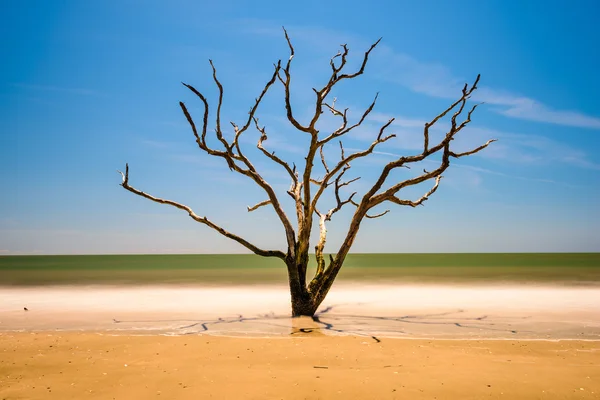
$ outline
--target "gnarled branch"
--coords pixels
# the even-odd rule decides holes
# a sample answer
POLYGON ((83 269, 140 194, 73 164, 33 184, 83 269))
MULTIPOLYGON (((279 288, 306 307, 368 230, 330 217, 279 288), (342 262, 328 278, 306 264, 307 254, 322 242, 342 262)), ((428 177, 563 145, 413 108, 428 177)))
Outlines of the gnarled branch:
POLYGON ((223 91, 224 93, 223 87, 217 77, 216 69, 214 65, 212 60, 209 60, 212 69, 213 75, 213 79, 218 88, 219 95, 218 98, 218 103, 217 107, 215 127, 216 135, 219 140, 224 146, 229 153, 231 153, 232 149, 228 142, 224 139, 221 128, 221 111, 223 100, 223 91))
POLYGON ((374 108, 379 94, 377 93, 373 101, 367 109, 363 113, 359 121, 352 125, 347 128, 347 109, 341 112, 325 104, 335 115, 340 115, 343 119, 342 125, 328 136, 325 138, 319 141, 319 145, 323 145, 333 139, 344 135, 348 133, 354 129, 362 125, 364 121, 374 108))
MULTIPOLYGON (((275 212, 278 216, 284 227, 289 248, 293 250, 296 241, 294 230, 278 199, 274 190, 258 172, 250 161, 242 152, 239 143, 239 138, 242 133, 247 130, 254 117, 259 105, 269 89, 275 81, 281 65, 278 63, 271 78, 265 85, 260 95, 251 109, 247 120, 241 129, 236 124, 232 123, 235 133, 234 139, 232 143, 228 143, 224 137, 220 136, 220 115, 216 116, 219 123, 219 127, 217 130, 217 135, 226 148, 226 151, 217 150, 210 148, 205 141, 208 116, 208 103, 204 95, 190 85, 184 84, 188 88, 201 99, 204 105, 204 115, 202 133, 199 135, 194 122, 184 103, 180 102, 182 110, 191 127, 199 147, 209 155, 221 157, 226 161, 230 169, 248 177, 252 180, 265 191, 275 212), (244 165, 236 163, 239 162, 244 165)), ((213 78, 219 88, 219 102, 221 102, 222 96, 222 87, 216 76, 216 70, 212 62, 211 63, 213 70, 213 78)))
POLYGON ((186 211, 192 219, 206 225, 220 233, 220 234, 237 242, 258 255, 266 257, 276 257, 284 260, 286 256, 283 252, 276 250, 264 250, 251 243, 243 238, 228 231, 211 221, 206 217, 202 217, 195 213, 189 206, 173 201, 156 197, 135 188, 129 185, 129 167, 127 163, 125 173, 118 171, 122 177, 122 181, 121 186, 127 190, 137 195, 158 203, 170 205, 179 209, 186 211))
POLYGON ((296 120, 293 114, 290 97, 290 93, 291 76, 290 71, 291 63, 294 57, 294 48, 292 44, 286 29, 283 27, 284 34, 290 51, 290 55, 287 62, 285 67, 283 68, 283 72, 286 79, 282 78, 280 73, 277 74, 278 80, 284 85, 286 115, 289 122, 297 129, 304 132, 310 133, 311 131, 309 128, 302 125, 296 120))
MULTIPOLYGON (((461 97, 453 103, 429 122, 425 124, 424 133, 424 144, 422 153, 413 156, 399 157, 398 159, 387 164, 382 171, 379 178, 363 199, 368 210, 386 200, 393 200, 396 193, 403 188, 417 184, 429 179, 435 178, 443 173, 449 165, 449 156, 461 156, 450 151, 450 143, 459 132, 471 122, 471 115, 478 105, 474 105, 468 113, 466 119, 459 124, 457 119, 463 111, 467 101, 476 88, 480 78, 479 74, 470 88, 467 83, 463 88, 461 97), (443 150, 442 161, 440 167, 417 177, 406 180, 393 185, 382 193, 375 195, 382 187, 386 181, 391 171, 396 168, 405 167, 409 164, 422 161, 440 150, 443 150), (444 137, 439 143, 432 147, 429 146, 429 128, 458 106, 458 108, 451 117, 451 127, 444 137)), ((473 154, 488 146, 493 140, 468 153, 473 154)))
POLYGON ((423 204, 423 202, 427 200, 438 188, 442 175, 438 175, 435 180, 434 186, 426 193, 422 197, 415 201, 406 200, 400 199, 396 196, 392 195, 388 200, 395 204, 404 205, 415 207, 423 204))
POLYGON ((267 140, 268 138, 265 127, 260 127, 258 123, 258 119, 254 118, 256 128, 261 134, 257 144, 257 148, 266 156, 284 168, 294 183, 298 182, 298 177, 295 171, 295 167, 291 167, 287 162, 275 155, 275 152, 268 152, 263 146, 263 142, 267 140))
POLYGON ((385 131, 392 123, 394 120, 393 118, 381 127, 376 139, 366 150, 356 152, 350 155, 346 156, 341 142, 340 140, 341 158, 337 165, 328 172, 324 177, 312 200, 311 207, 313 209, 315 208, 318 201, 327 186, 329 180, 344 168, 350 165, 353 160, 364 157, 372 153, 375 147, 396 136, 393 134, 384 137, 383 135, 385 131))

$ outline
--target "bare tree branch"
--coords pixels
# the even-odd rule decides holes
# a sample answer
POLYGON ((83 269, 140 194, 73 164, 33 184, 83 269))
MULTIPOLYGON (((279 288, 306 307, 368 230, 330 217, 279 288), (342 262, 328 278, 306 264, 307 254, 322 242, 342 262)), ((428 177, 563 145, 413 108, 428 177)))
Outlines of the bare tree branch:
POLYGON ((337 100, 338 99, 334 97, 333 102, 332 100, 332 105, 326 104, 328 103, 323 103, 323 105, 327 107, 334 116, 338 116, 342 117, 344 116, 344 112, 342 112, 336 109, 335 107, 335 103, 337 100))
POLYGON ((224 146, 229 153, 231 153, 231 147, 228 143, 224 138, 221 129, 221 110, 223 99, 223 87, 217 77, 216 70, 212 60, 209 60, 212 69, 213 75, 213 79, 218 88, 219 93, 217 110, 216 115, 216 128, 215 126, 216 135, 219 140, 224 146))
POLYGON ((371 51, 378 45, 381 40, 381 37, 373 44, 370 47, 364 54, 363 61, 359 70, 350 74, 339 74, 345 66, 348 52, 346 45, 342 45, 344 51, 341 55, 342 62, 339 67, 335 67, 332 57, 331 63, 332 65, 332 73, 327 84, 319 91, 315 90, 316 95, 315 112, 311 121, 309 127, 313 132, 317 121, 322 113, 322 108, 323 102, 335 85, 343 79, 351 79, 363 74, 371 51))
POLYGON ((320 146, 319 148, 321 160, 326 173, 329 173, 329 169, 327 164, 325 158, 323 151, 323 146, 320 146))
POLYGON ((342 170, 335 180, 335 184, 334 193, 336 201, 336 205, 325 214, 319 212, 315 205, 314 211, 319 217, 319 228, 320 234, 318 243, 315 247, 315 254, 317 262, 317 268, 315 276, 321 275, 325 269, 325 262, 323 253, 327 236, 326 221, 330 221, 333 215, 340 210, 341 210, 344 205, 353 203, 353 197, 357 194, 354 191, 346 200, 342 200, 340 194, 340 188, 346 186, 361 178, 359 177, 343 182, 341 180, 344 174, 350 167, 349 165, 342 170))
POLYGON ((271 200, 265 200, 261 202, 260 202, 253 206, 252 207, 248 206, 247 207, 248 212, 251 212, 261 207, 266 205, 271 204, 271 200))
MULTIPOLYGON (((453 103, 446 109, 429 122, 425 124, 424 133, 424 153, 428 153, 429 151, 428 147, 429 143, 429 128, 434 125, 449 112, 462 102, 461 113, 465 103, 473 91, 477 89, 477 85, 480 79, 480 75, 479 73, 470 89, 466 83, 462 91, 462 96, 458 100, 453 103)), ((468 115, 468 122, 465 123, 465 125, 469 123, 471 114, 477 106, 476 104, 468 115)), ((455 119, 460 113, 453 115, 453 123, 455 119)))
POLYGON ((335 56, 331 58, 330 63, 332 70, 332 76, 336 77, 337 79, 337 74, 343 69, 346 63, 349 50, 346 44, 341 45, 342 49, 343 47, 343 52, 338 52, 335 56), (339 57, 341 57, 341 61, 340 65, 336 67, 335 64, 335 59, 339 57))
MULTIPOLYGON (((180 106, 193 131, 198 146, 208 154, 214 156, 222 157, 227 163, 230 170, 242 169, 236 165, 234 159, 236 157, 229 152, 216 150, 209 148, 205 141, 208 115, 208 104, 205 104, 204 120, 202 132, 199 136, 195 124, 184 103, 180 101, 180 106)), ((206 101, 203 96, 192 87, 188 85, 184 84, 186 86, 191 90, 197 92, 199 96, 206 101)))
POLYGON ((340 183, 339 186, 340 188, 344 186, 346 186, 360 179, 361 179, 361 177, 357 177, 352 179, 351 180, 340 183))
POLYGON ((442 175, 437 175, 434 186, 426 193, 422 197, 415 201, 405 200, 400 199, 395 196, 391 196, 389 200, 390 201, 396 204, 409 206, 414 207, 421 205, 436 191, 439 185, 442 175))
POLYGON ((318 210, 315 210, 319 217, 319 232, 320 232, 318 244, 315 247, 315 254, 317 265, 315 277, 322 275, 325 269, 325 263, 323 255, 323 252, 326 241, 327 231, 325 223, 327 216, 318 212, 318 210))
MULTIPOLYGON (((373 219, 381 217, 385 215, 391 211, 389 209, 377 214, 370 215, 372 214, 366 213, 365 213, 364 217, 371 219, 373 219)), ((353 200, 351 200, 350 203, 356 207, 359 207, 359 203, 353 200)))
POLYGON ((376 103, 378 96, 378 92, 373 101, 367 109, 362 115, 359 121, 347 128, 347 109, 345 109, 343 113, 337 110, 333 109, 326 104, 325 105, 336 115, 341 115, 343 119, 342 126, 325 138, 319 141, 320 145, 324 144, 335 138, 342 136, 348 133, 354 129, 362 125, 363 122, 373 109, 376 103))
POLYGON ((282 68, 286 79, 283 79, 279 73, 277 75, 280 81, 284 85, 285 93, 285 101, 286 113, 288 121, 297 129, 304 132, 310 133, 311 131, 309 128, 302 125, 294 118, 291 104, 290 95, 290 90, 291 76, 290 71, 291 63, 294 57, 294 48, 288 35, 287 30, 283 28, 284 33, 288 46, 290 50, 290 55, 286 64, 285 68, 282 68))
POLYGON ((459 153, 450 152, 450 156, 457 158, 474 154, 482 150, 488 146, 490 144, 498 140, 496 139, 490 139, 484 144, 470 151, 459 153))
POLYGON ((291 178, 293 182, 298 182, 298 176, 294 170, 295 168, 290 167, 289 163, 276 156, 274 152, 268 152, 263 146, 263 142, 268 139, 265 127, 260 127, 258 123, 258 119, 254 118, 256 128, 261 134, 257 144, 257 148, 265 155, 272 160, 278 164, 284 167, 288 174, 291 178))
POLYGON ((340 139, 339 143, 340 151, 340 159, 343 160, 345 159, 345 153, 343 143, 340 139))
POLYGON ((191 119, 190 115, 185 106, 183 102, 180 102, 180 105, 188 121, 192 127, 195 136, 199 145, 207 147, 206 146, 205 138, 207 129, 209 110, 209 106, 207 101, 205 97, 198 91, 192 86, 182 82, 182 84, 192 91, 196 96, 200 98, 204 105, 204 111, 202 132, 200 136, 199 136, 197 131, 195 125, 191 119))
POLYGON ((349 167, 342 171, 335 180, 334 190, 334 194, 336 201, 336 206, 329 210, 325 216, 325 221, 330 221, 333 214, 339 211, 345 205, 353 202, 353 198, 358 192, 354 192, 345 200, 341 200, 340 192, 340 188, 349 184, 361 178, 359 177, 345 182, 341 182, 341 179, 344 173, 349 167))
MULTIPOLYGON (((425 125, 424 134, 424 146, 421 154, 399 158, 387 164, 382 171, 379 178, 363 199, 364 204, 368 205, 367 210, 386 200, 390 200, 402 188, 420 183, 426 180, 434 178, 442 174, 449 165, 450 149, 450 143, 454 138, 467 124, 471 122, 471 115, 478 105, 476 105, 469 111, 466 120, 459 124, 456 121, 457 117, 461 114, 467 101, 472 93, 477 87, 481 75, 478 75, 470 89, 466 83, 462 90, 462 96, 450 106, 425 125), (381 194, 375 195, 381 188, 386 181, 391 171, 396 168, 408 166, 406 164, 418 162, 423 160, 443 149, 442 165, 437 169, 429 173, 396 184, 391 187, 381 194), (429 128, 436 123, 458 105, 460 105, 457 111, 452 115, 451 122, 451 127, 442 140, 433 147, 429 147, 429 128)), ((478 150, 484 149, 485 145, 478 150)))
POLYGON ((372 153, 376 146, 396 136, 393 134, 383 137, 382 137, 386 129, 390 126, 394 120, 393 118, 381 127, 376 139, 366 150, 356 152, 348 156, 345 155, 344 149, 342 144, 340 141, 341 159, 336 166, 329 171, 324 177, 320 186, 312 199, 311 208, 314 210, 319 199, 327 186, 329 180, 333 177, 345 167, 349 165, 352 160, 364 157, 372 153))
MULTIPOLYGON (((224 144, 226 151, 221 151, 212 149, 207 145, 205 140, 208 115, 208 104, 205 97, 198 91, 190 85, 184 84, 187 87, 201 99, 204 105, 204 117, 202 134, 198 134, 195 124, 184 103, 180 102, 180 105, 192 129, 199 147, 210 155, 220 157, 225 159, 230 169, 235 171, 250 178, 265 191, 270 201, 273 208, 278 216, 284 227, 289 248, 292 252, 296 241, 294 230, 277 197, 273 189, 256 170, 247 157, 243 154, 239 145, 239 137, 249 126, 259 105, 270 87, 274 83, 280 67, 278 62, 271 78, 265 85, 260 95, 256 100, 254 105, 251 109, 247 120, 242 128, 238 128, 236 124, 232 123, 235 131, 235 135, 233 143, 229 144, 224 138, 220 139, 224 144), (244 168, 235 162, 240 161, 248 168, 244 168), (233 152, 234 147, 237 153, 233 152)), ((219 87, 220 94, 221 92, 221 87, 220 83, 216 77, 216 70, 213 65, 213 78, 219 87)))
MULTIPOLYGON (((379 38, 376 42, 371 45, 369 49, 365 52, 362 63, 360 68, 357 72, 350 74, 343 74, 339 76, 336 78, 336 82, 338 82, 343 79, 351 79, 363 74, 368 61, 369 56, 372 50, 379 44, 382 39, 383 38, 379 38)), ((339 69, 338 72, 342 69, 344 65, 342 64, 339 69)), ((345 59, 344 57, 341 58, 345 59)))
POLYGON ((365 217, 371 219, 373 219, 381 217, 385 215, 391 211, 388 209, 381 213, 373 215, 365 214, 365 217))
POLYGON ((286 256, 283 252, 276 250, 265 250, 261 249, 239 236, 229 232, 211 221, 205 217, 201 217, 194 212, 190 207, 173 201, 155 197, 151 195, 130 186, 129 183, 129 167, 126 163, 126 172, 117 171, 122 175, 122 181, 121 186, 127 190, 135 194, 160 204, 167 204, 185 211, 189 214, 190 217, 196 221, 206 225, 220 233, 220 234, 237 242, 258 255, 266 257, 276 257, 284 260, 286 256))
POLYGON ((231 123, 234 128, 235 135, 234 140, 232 146, 235 146, 237 152, 242 158, 245 164, 252 170, 254 170, 248 159, 242 154, 241 149, 239 143, 239 138, 242 133, 246 131, 255 118, 255 114, 262 100, 268 91, 275 81, 277 76, 280 69, 280 62, 278 62, 275 68, 275 70, 271 78, 265 85, 261 93, 257 99, 256 97, 255 103, 248 113, 248 117, 245 123, 242 128, 238 128, 237 124, 231 123))

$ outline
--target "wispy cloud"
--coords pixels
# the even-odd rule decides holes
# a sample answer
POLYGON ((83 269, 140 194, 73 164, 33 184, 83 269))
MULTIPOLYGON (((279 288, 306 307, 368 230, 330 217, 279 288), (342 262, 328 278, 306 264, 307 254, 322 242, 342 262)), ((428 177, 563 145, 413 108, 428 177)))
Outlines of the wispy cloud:
MULTIPOLYGON (((385 66, 380 66, 380 76, 384 79, 396 82, 418 93, 440 98, 455 99, 460 93, 461 88, 466 81, 453 75, 449 69, 443 65, 421 62, 405 54, 399 53, 388 47, 384 46, 385 60, 385 66)), ((492 110, 507 117, 546 123, 583 128, 600 129, 600 118, 572 110, 558 110, 532 98, 485 86, 481 86, 473 95, 473 100, 480 101, 497 106, 492 110)))
POLYGON ((23 83, 12 83, 11 86, 30 90, 39 91, 60 92, 69 94, 89 96, 97 96, 101 94, 97 91, 83 88, 79 88, 65 87, 50 85, 43 85, 23 83))
MULTIPOLYGON (((472 81, 475 77, 468 79, 454 75, 450 69, 441 63, 423 62, 407 54, 398 51, 382 43, 377 50, 378 56, 370 59, 370 71, 381 79, 402 85, 415 92, 438 98, 453 99, 460 95, 460 91, 465 82, 472 81)), ((600 129, 600 117, 590 115, 574 110, 560 110, 533 98, 508 91, 481 85, 472 99, 497 106, 492 110, 507 117, 545 123, 589 129, 600 129)), ((293 40, 311 44, 311 49, 321 51, 327 48, 331 51, 333 45, 350 42, 353 48, 366 48, 371 42, 354 35, 316 27, 302 27, 292 26, 288 29, 293 35, 293 40)), ((246 28, 250 33, 273 36, 282 36, 281 28, 268 22, 251 20, 246 28)))
MULTIPOLYGON (((508 160, 512 163, 539 165, 544 165, 552 163, 558 163, 586 169, 600 170, 600 164, 593 162, 586 151, 575 148, 561 141, 538 135, 504 132, 483 127, 468 125, 457 139, 456 147, 460 147, 459 151, 477 147, 493 137, 500 140, 488 147, 485 152, 477 154, 482 157, 508 160)), ((400 117, 392 125, 390 132, 397 134, 397 141, 390 141, 390 144, 397 148, 410 150, 419 149, 423 146, 422 130, 425 120, 400 117)), ((443 134, 448 130, 450 124, 440 121, 431 129, 431 140, 441 139, 443 134)), ((390 116, 380 113, 372 113, 369 117, 369 121, 381 123, 389 120, 390 116)), ((356 139, 362 139, 358 135, 356 139)))
POLYGON ((528 164, 549 165, 547 164, 558 163, 586 169, 600 170, 600 164, 596 163, 590 159, 586 151, 575 148, 563 142, 543 136, 535 135, 503 132, 485 128, 475 127, 469 127, 469 132, 473 134, 500 138, 499 142, 488 148, 486 152, 486 156, 492 158, 504 159, 519 163, 528 164))
POLYGON ((557 184, 570 187, 574 187, 576 186, 563 182, 557 181, 552 179, 527 177, 516 175, 508 174, 498 171, 479 167, 461 164, 455 164, 454 167, 461 169, 467 169, 476 172, 504 177, 512 179, 516 179, 525 181, 545 183, 553 184, 557 184))
MULTIPOLYGON (((542 178, 528 177, 517 175, 509 174, 499 171, 475 166, 467 165, 455 162, 452 165, 453 168, 463 169, 475 172, 498 176, 525 181, 545 183, 552 184, 557 184, 570 187, 576 187, 576 185, 571 185, 571 184, 546 178, 542 178)), ((375 151, 372 153, 376 154, 396 158, 402 156, 399 154, 388 152, 375 151)), ((432 160, 425 160, 424 163, 429 164, 433 164, 437 165, 440 164, 432 160)), ((478 183, 482 183, 479 180, 478 183)))
POLYGON ((595 129, 600 129, 600 118, 583 114, 577 111, 565 110, 557 110, 531 98, 503 93, 486 87, 481 87, 474 98, 492 105, 503 106, 492 110, 508 117, 575 127, 595 129))

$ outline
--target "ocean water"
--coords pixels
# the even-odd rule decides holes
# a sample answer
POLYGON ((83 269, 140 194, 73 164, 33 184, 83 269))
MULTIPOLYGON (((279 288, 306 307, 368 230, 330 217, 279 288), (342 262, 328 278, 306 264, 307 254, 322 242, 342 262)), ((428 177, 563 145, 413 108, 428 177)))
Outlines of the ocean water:
MULTIPOLYGON (((278 284, 287 282, 286 267, 280 260, 249 255, 78 255, 74 256, 0 256, 0 286, 87 284, 187 284, 218 285, 278 284)), ((418 283, 458 283, 462 282, 483 283, 546 283, 564 285, 597 285, 600 281, 600 253, 508 253, 488 254, 350 254, 337 278, 341 282, 418 283)))

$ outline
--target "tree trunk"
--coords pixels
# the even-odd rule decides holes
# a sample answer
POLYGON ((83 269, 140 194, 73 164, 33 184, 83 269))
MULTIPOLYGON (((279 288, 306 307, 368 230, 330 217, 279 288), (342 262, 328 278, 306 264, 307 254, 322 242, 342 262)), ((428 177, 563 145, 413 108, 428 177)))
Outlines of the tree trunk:
POLYGON ((296 293, 292 290, 291 292, 292 317, 307 316, 313 317, 315 313, 318 306, 314 302, 311 295, 306 291, 303 293, 296 293))
POLYGON ((310 292, 304 285, 298 284, 294 284, 290 278, 290 288, 292 311, 292 317, 303 316, 308 316, 313 317, 318 308, 324 300, 333 283, 336 273, 331 276, 320 275, 321 283, 320 290, 314 293, 310 292))
POLYGON ((319 304, 315 304, 313 297, 309 292, 306 286, 306 266, 299 266, 293 261, 288 264, 289 285, 290 289, 292 312, 292 317, 305 316, 313 316, 319 304))

